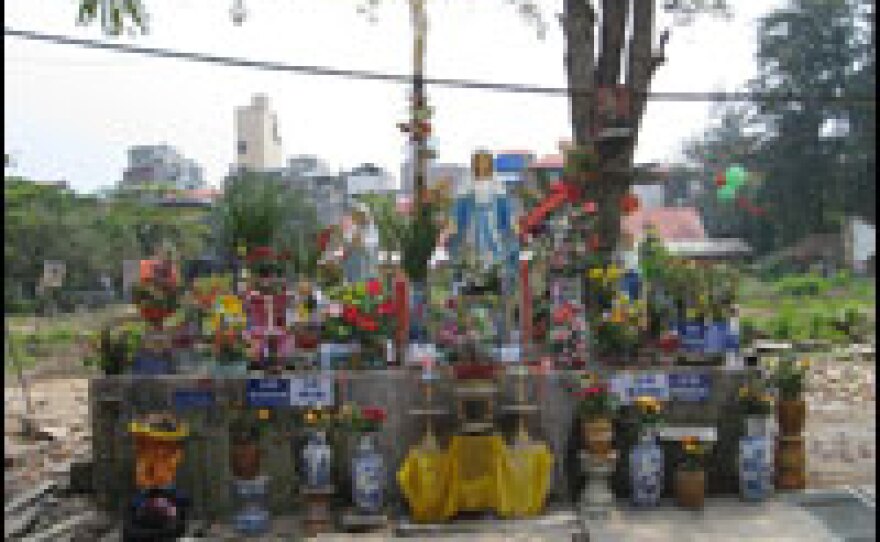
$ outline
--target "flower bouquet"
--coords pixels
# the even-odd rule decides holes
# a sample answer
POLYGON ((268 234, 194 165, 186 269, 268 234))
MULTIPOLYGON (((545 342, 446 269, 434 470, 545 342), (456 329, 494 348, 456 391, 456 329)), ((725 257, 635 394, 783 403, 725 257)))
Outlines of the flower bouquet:
POLYGON ((664 423, 663 410, 662 404, 657 398, 650 396, 639 396, 634 400, 634 404, 636 427, 641 438, 649 439, 653 438, 653 432, 658 427, 664 423))
POLYGON ((386 410, 380 407, 358 407, 357 405, 347 404, 340 409, 338 422, 341 427, 353 433, 375 433, 380 429, 386 418, 386 410))
POLYGON ((134 288, 133 295, 133 301, 138 307, 142 317, 154 327, 159 328, 164 320, 178 309, 179 305, 180 289, 177 279, 177 275, 171 267, 171 262, 162 262, 153 269, 153 276, 140 281, 134 288))
POLYGON ((393 335, 396 323, 395 314, 395 306, 390 297, 383 290, 381 282, 375 278, 353 284, 329 292, 329 296, 335 307, 324 321, 322 335, 324 340, 330 342, 346 342, 355 341, 359 343, 363 352, 368 356, 367 362, 372 365, 381 364, 384 359, 385 341, 393 335))

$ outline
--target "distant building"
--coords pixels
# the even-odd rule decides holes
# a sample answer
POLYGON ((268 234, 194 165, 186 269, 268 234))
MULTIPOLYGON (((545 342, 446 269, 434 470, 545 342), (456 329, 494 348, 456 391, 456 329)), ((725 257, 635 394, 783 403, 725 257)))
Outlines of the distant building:
POLYGON ((205 183, 202 168, 193 160, 184 157, 174 148, 166 144, 148 145, 130 147, 128 151, 128 164, 123 174, 122 187, 136 189, 163 188, 181 190, 198 190, 205 187, 205 183))
POLYGON ((282 167, 283 156, 282 145, 276 114, 270 109, 268 97, 262 94, 254 95, 250 105, 236 108, 235 112, 236 156, 235 162, 236 166, 254 171, 265 171, 274 170, 282 167))
MULTIPOLYGON (((431 189, 436 188, 445 182, 449 184, 450 195, 454 194, 465 180, 469 174, 470 168, 466 165, 450 163, 439 163, 433 162, 429 163, 426 182, 427 188, 431 189)), ((411 160, 406 160, 401 167, 400 184, 401 191, 406 194, 410 195, 414 193, 414 166, 411 160)))
POLYGON ((360 194, 377 193, 389 193, 396 194, 398 191, 398 184, 396 179, 388 172, 383 169, 372 164, 363 164, 348 172, 341 174, 345 181, 347 198, 351 198, 360 194))
MULTIPOLYGON (((324 226, 336 224, 341 221, 346 202, 346 186, 343 177, 329 168, 325 163, 315 156, 307 155, 300 155, 289 158, 286 166, 260 171, 264 174, 276 179, 284 186, 294 189, 301 190, 310 203, 315 207, 319 222, 324 226)), ((233 168, 229 175, 234 175, 237 168, 233 168)))

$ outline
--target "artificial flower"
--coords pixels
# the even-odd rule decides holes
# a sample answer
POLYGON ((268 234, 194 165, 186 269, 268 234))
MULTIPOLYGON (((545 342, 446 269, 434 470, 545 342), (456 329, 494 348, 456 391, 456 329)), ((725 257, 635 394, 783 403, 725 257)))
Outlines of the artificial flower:
POLYGON ((369 279, 366 284, 366 290, 367 294, 374 297, 378 296, 382 294, 382 285, 380 281, 376 279, 369 279))

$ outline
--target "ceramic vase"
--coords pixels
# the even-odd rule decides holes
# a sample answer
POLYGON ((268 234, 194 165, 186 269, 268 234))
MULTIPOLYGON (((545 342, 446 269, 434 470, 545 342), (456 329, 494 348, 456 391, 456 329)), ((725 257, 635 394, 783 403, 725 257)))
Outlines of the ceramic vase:
POLYGON ((332 478, 332 451, 324 431, 316 431, 310 437, 309 441, 303 451, 303 463, 305 478, 305 483, 308 487, 315 488, 325 487, 331 484, 332 478))
POLYGON ((771 418, 770 415, 747 415, 745 418, 745 436, 750 437, 770 437, 771 418))
POLYGON ((765 500, 770 494, 773 488, 773 478, 774 472, 772 442, 770 438, 765 436, 746 436, 741 439, 739 445, 739 472, 740 492, 743 499, 753 501, 765 500))
POLYGON ((360 511, 368 513, 379 513, 383 507, 384 487, 384 461, 375 444, 375 435, 366 433, 361 436, 352 459, 352 480, 353 502, 360 511))
POLYGON ((653 435, 643 435, 638 444, 633 447, 630 454, 630 467, 632 490, 632 501, 635 506, 656 506, 659 502, 663 487, 664 479, 663 475, 664 461, 664 454, 662 449, 657 443, 653 435))

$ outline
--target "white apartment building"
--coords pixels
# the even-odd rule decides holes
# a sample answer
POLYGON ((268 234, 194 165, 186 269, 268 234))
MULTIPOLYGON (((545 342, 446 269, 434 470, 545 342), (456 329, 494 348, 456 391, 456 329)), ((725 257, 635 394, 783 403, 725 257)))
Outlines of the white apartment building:
POLYGON ((274 170, 283 167, 283 154, 276 113, 270 109, 268 97, 262 94, 254 95, 250 105, 236 108, 235 115, 236 155, 235 163, 237 167, 255 171, 274 170))

